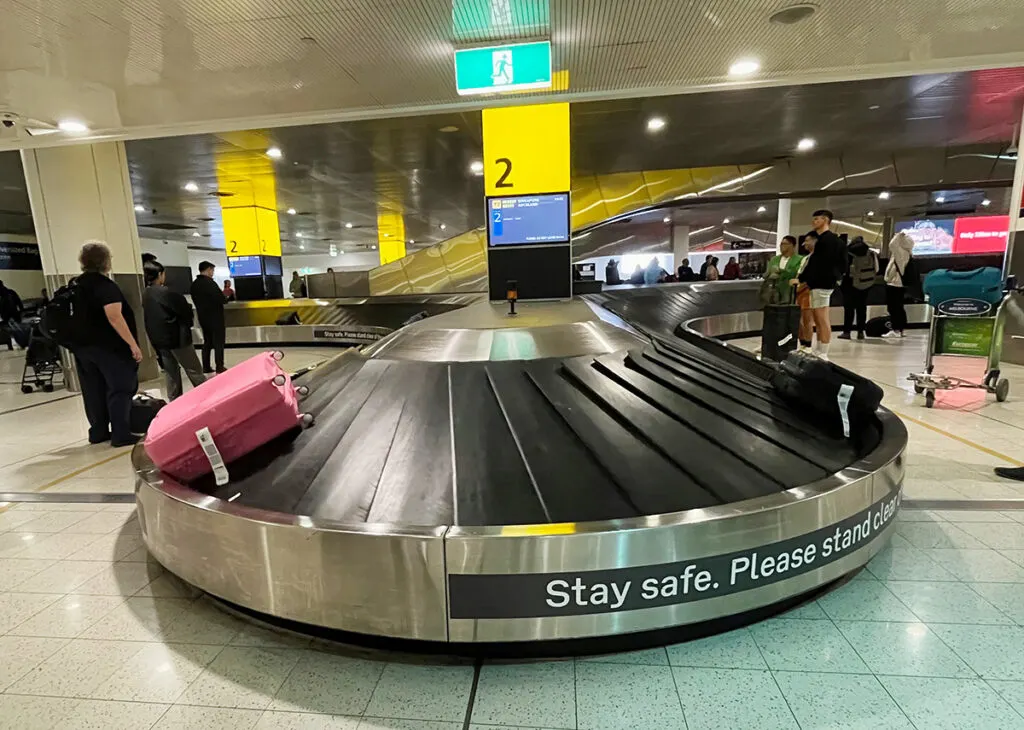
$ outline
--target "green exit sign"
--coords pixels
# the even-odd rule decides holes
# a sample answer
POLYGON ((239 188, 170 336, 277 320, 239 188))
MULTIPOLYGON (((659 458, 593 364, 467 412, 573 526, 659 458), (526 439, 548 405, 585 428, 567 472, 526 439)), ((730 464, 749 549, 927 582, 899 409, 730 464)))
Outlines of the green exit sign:
POLYGON ((552 87, 551 45, 549 40, 529 43, 455 50, 456 87, 459 95, 485 94, 534 89, 546 89, 552 87))

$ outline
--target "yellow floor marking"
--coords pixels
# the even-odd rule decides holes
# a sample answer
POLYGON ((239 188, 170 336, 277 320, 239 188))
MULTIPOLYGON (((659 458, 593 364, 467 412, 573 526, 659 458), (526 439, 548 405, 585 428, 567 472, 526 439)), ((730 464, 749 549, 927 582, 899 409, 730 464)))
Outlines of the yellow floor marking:
MULTIPOLYGON (((131 450, 126 450, 103 459, 63 475, 40 486, 32 489, 31 491, 36 493, 48 490, 84 473, 90 470, 131 454, 131 450)), ((0 514, 8 509, 13 505, 9 504, 4 506, 0 506, 0 514)))
POLYGON ((1018 460, 972 441, 900 412, 893 410, 893 413, 904 419, 922 427, 952 439, 986 454, 997 458, 1019 467, 1024 466, 1024 462, 1018 460))

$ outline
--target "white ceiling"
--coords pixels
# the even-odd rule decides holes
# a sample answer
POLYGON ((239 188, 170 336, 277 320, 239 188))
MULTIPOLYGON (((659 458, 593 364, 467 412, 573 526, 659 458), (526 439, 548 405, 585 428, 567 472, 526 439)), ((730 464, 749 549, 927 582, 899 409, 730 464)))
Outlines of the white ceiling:
MULTIPOLYGON (((139 137, 479 107, 482 100, 460 98, 455 93, 452 54, 455 44, 487 37, 458 38, 453 17, 475 12, 489 16, 493 6, 508 0, 0 0, 0 110, 16 113, 31 124, 52 124, 63 118, 81 118, 97 134, 139 137)), ((543 95, 577 99, 646 96, 704 90, 728 84, 727 69, 738 58, 751 55, 763 61, 762 73, 743 83, 780 84, 1024 64, 1024 2, 1017 0, 817 0, 818 12, 793 27, 771 23, 768 16, 792 2, 778 0, 549 0, 510 0, 532 7, 537 18, 548 8, 549 27, 504 28, 504 38, 550 36, 556 69, 569 71, 568 92, 543 95)), ((64 133, 22 139, 0 129, 0 148, 68 142, 64 133)))

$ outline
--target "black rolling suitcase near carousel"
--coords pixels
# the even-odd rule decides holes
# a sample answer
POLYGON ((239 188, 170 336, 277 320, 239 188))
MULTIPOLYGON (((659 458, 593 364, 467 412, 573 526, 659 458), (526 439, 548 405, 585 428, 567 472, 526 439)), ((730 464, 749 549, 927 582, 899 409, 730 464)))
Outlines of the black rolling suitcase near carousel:
MULTIPOLYGON (((795 303, 796 297, 794 287, 787 302, 772 301, 764 306, 763 313, 761 352, 761 359, 782 362, 790 352, 795 351, 798 345, 799 329, 801 314, 800 306, 795 303)), ((774 299, 778 299, 777 290, 773 288, 774 299)))

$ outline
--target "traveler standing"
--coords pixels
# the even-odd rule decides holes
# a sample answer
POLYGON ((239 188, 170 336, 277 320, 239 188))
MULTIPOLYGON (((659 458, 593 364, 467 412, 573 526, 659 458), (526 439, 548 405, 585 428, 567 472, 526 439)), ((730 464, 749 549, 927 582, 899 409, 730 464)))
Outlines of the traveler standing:
POLYGON ((762 304, 793 304, 793 287, 791 283, 798 275, 803 257, 796 253, 797 243, 793 236, 787 234, 779 244, 780 253, 769 261, 765 275, 765 293, 762 304))
POLYGON ((710 281, 716 281, 720 279, 720 275, 717 266, 719 259, 713 256, 708 258, 708 265, 705 274, 705 280, 710 281))
POLYGON ((226 304, 235 301, 236 301, 236 294, 234 290, 231 286, 231 280, 225 280, 223 288, 223 293, 226 304))
POLYGON ((290 283, 289 290, 292 298, 302 298, 306 297, 306 287, 304 282, 297 271, 293 271, 292 279, 290 283))
POLYGON ((605 274, 605 285, 617 285, 622 283, 618 269, 618 262, 614 259, 610 259, 606 265, 605 274))
POLYGON ((181 396, 183 390, 181 372, 182 367, 194 387, 206 381, 192 342, 193 312, 184 296, 167 288, 165 268, 155 260, 144 265, 144 276, 147 285, 142 298, 146 332, 157 354, 161 368, 164 372, 168 400, 172 401, 181 396))
POLYGON ((202 357, 204 373, 213 373, 210 362, 211 351, 215 354, 216 373, 225 372, 224 362, 225 332, 224 297, 220 288, 213 279, 216 265, 208 261, 204 261, 199 264, 199 274, 191 285, 190 292, 203 335, 202 357))
POLYGON ((814 212, 812 219, 813 232, 817 239, 814 245, 814 252, 798 277, 799 281, 805 283, 811 292, 809 304, 817 333, 817 337, 813 350, 818 356, 827 360, 831 339, 831 328, 829 316, 830 300, 834 289, 845 271, 847 259, 843 241, 829 228, 834 216, 828 209, 821 209, 814 212))
POLYGON ((114 447, 136 444, 139 438, 131 433, 130 414, 132 400, 138 389, 138 364, 142 359, 142 353, 137 341, 137 332, 134 314, 116 283, 110 279, 111 255, 109 248, 101 242, 87 242, 81 250, 79 260, 83 274, 75 279, 75 297, 81 314, 76 316, 76 344, 72 348, 89 426, 89 442, 95 445, 109 440, 114 447))
POLYGON ((799 329, 799 348, 805 350, 812 348, 814 332, 814 320, 810 305, 810 289, 807 284, 802 282, 799 277, 807 267, 814 253, 818 235, 812 231, 804 236, 803 247, 807 252, 799 261, 796 275, 788 284, 797 287, 796 302, 801 307, 801 319, 799 329))
POLYGON ((735 257, 730 257, 724 269, 722 278, 725 280, 736 280, 740 278, 740 268, 735 257))
POLYGON ((644 283, 644 271, 642 267, 638 264, 637 264, 629 279, 629 283, 635 285, 640 285, 644 283))
POLYGON ((688 258, 684 258, 682 263, 677 270, 677 278, 679 282, 691 282, 696 279, 696 275, 690 265, 690 262, 688 258))
POLYGON ((849 265, 842 284, 842 292, 844 308, 844 327, 839 339, 851 340, 851 329, 856 320, 857 340, 865 339, 864 329, 867 317, 867 304, 868 294, 875 282, 878 271, 878 258, 861 236, 856 236, 847 248, 849 265))
POLYGON ((907 324, 907 317, 904 302, 907 285, 914 285, 912 267, 913 240, 904 232, 900 232, 889 242, 889 260, 884 276, 886 287, 886 303, 892 329, 882 336, 889 339, 902 338, 907 324))
POLYGON ((644 283, 648 285, 659 283, 666 272, 661 267, 657 257, 652 257, 644 271, 644 283))

